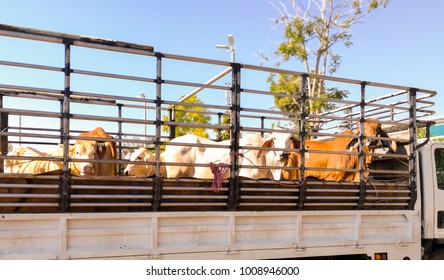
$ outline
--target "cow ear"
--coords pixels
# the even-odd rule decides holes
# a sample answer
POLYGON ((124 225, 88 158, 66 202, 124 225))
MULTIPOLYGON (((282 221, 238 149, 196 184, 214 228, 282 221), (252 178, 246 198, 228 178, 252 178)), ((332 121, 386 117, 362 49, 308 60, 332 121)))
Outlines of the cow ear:
POLYGON ((294 137, 292 143, 292 147, 290 148, 295 149, 300 149, 301 145, 301 141, 296 138, 297 137, 294 137))
POLYGON ((106 144, 103 142, 97 142, 97 152, 99 159, 102 159, 104 156, 106 152, 106 144))
POLYGON ((346 150, 353 151, 353 149, 358 147, 358 140, 357 138, 354 138, 350 139, 350 140, 346 147, 346 150))
MULTIPOLYGON (((74 153, 75 151, 75 146, 73 145, 69 145, 68 147, 69 153, 74 153)), ((59 144, 59 146, 62 150, 64 146, 63 144, 59 144)))
POLYGON ((273 144, 273 139, 271 136, 265 139, 264 140, 262 143, 261 147, 271 148, 273 144))
MULTIPOLYGON (((273 145, 273 139, 270 135, 270 137, 266 138, 262 143, 261 147, 266 148, 271 148, 273 145)), ((262 157, 260 156, 264 156, 270 151, 264 150, 258 150, 257 157, 258 158, 262 157)))

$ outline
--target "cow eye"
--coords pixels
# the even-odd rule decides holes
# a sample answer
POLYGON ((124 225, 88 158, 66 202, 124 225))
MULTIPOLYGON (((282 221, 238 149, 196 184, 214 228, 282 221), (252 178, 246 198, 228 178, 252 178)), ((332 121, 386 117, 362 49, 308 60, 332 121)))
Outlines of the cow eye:
POLYGON ((137 159, 140 160, 143 158, 140 156, 138 156, 137 159))

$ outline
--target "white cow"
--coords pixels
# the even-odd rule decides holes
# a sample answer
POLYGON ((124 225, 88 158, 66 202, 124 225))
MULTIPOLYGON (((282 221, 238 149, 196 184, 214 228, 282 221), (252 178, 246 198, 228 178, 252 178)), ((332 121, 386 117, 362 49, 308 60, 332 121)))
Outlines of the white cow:
MULTIPOLYGON (((73 159, 80 159, 83 161, 69 162, 70 173, 73 175, 94 175, 94 171, 93 164, 87 160, 92 159, 96 159, 96 153, 97 145, 96 141, 79 140, 75 145, 69 146, 69 157, 73 159)), ((45 160, 11 159, 5 159, 4 163, 5 165, 4 173, 18 173, 39 174, 63 169, 62 168, 62 160, 56 160, 53 161, 45 160)), ((54 150, 47 153, 41 152, 33 148, 27 147, 18 147, 8 154, 10 156, 46 157, 63 157, 63 146, 61 145, 54 150)))
POLYGON ((273 179, 273 175, 271 173, 270 168, 267 168, 266 158, 263 151, 254 148, 262 147, 265 143, 265 139, 261 135, 257 134, 245 134, 240 140, 240 150, 239 165, 241 165, 239 172, 239 176, 242 177, 254 179, 273 179), (253 167, 246 167, 251 166, 253 167))
MULTIPOLYGON (((160 161, 166 163, 166 167, 161 166, 161 176, 169 178, 190 177, 205 179, 213 179, 215 170, 211 171, 210 164, 212 163, 219 167, 219 171, 223 173, 221 178, 226 179, 230 176, 229 169, 231 162, 231 158, 229 146, 230 140, 218 142, 190 134, 174 138, 170 143, 183 143, 188 145, 167 145, 165 152, 161 154, 160 161), (205 147, 205 145, 219 145, 222 147, 205 147), (195 164, 201 165, 203 166, 195 166, 195 164)), ((292 149, 295 138, 293 134, 281 132, 273 132, 269 137, 264 138, 257 134, 246 134, 240 139, 239 166, 240 164, 239 176, 254 179, 260 179, 264 178, 280 180, 281 169, 272 169, 273 166, 283 167, 288 157, 288 152, 283 149, 292 149), (256 148, 267 148, 267 150, 260 150, 256 148), (279 150, 273 150, 274 147, 279 150)), ((148 177, 154 175, 154 169, 155 155, 144 148, 140 148, 131 155, 131 161, 147 162, 149 164, 128 164, 124 171, 124 175, 133 176, 148 177)))
MULTIPOLYGON (((131 164, 133 163, 128 164, 124 170, 124 174, 127 176, 145 177, 149 177, 155 175, 155 161, 156 159, 155 154, 151 153, 147 148, 142 147, 133 152, 130 158, 130 162, 144 162, 147 164, 131 164)), ((166 170, 164 165, 161 165, 160 168, 161 176, 166 178, 166 170)), ((160 156, 160 161, 163 162, 163 152, 160 156)))
POLYGON ((230 154, 228 148, 222 146, 230 146, 230 140, 217 142, 198 136, 192 134, 188 134, 173 139, 169 142, 174 144, 167 145, 163 154, 163 158, 166 164, 166 174, 168 178, 191 177, 203 179, 213 179, 214 175, 209 165, 212 163, 218 165, 222 173, 222 179, 226 179, 229 178, 229 166, 231 162, 230 154), (207 147, 204 145, 218 145, 222 147, 207 147), (187 144, 186 146, 178 145, 173 145, 177 143, 182 143, 187 144), (174 163, 171 165, 167 164, 169 163, 174 163))

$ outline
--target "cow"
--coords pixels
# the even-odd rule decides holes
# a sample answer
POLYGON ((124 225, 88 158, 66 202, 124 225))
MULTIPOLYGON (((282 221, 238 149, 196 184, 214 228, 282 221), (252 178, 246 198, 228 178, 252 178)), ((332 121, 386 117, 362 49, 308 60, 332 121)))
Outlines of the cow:
MULTIPOLYGON (((31 157, 51 157, 51 154, 42 152, 30 147, 25 147, 19 146, 12 151, 7 154, 7 156, 31 157)), ((20 171, 23 165, 32 161, 33 160, 22 159, 6 158, 4 161, 4 173, 22 173, 20 171)), ((58 165, 57 162, 47 161, 48 166, 45 170, 57 170, 61 169, 61 165, 58 165)))
MULTIPOLYGON (((144 162, 147 164, 131 164, 133 163, 128 164, 124 170, 124 175, 128 176, 143 177, 150 177, 155 175, 155 166, 154 164, 156 159, 155 154, 151 153, 147 148, 142 147, 133 152, 130 158, 130 162, 144 162)), ((160 165, 160 173, 162 177, 166 177, 166 169, 164 165, 160 165)), ((160 156, 160 161, 163 162, 163 152, 160 156)))
POLYGON ((266 159, 264 151, 259 150, 254 148, 261 147, 264 145, 270 145, 264 139, 261 135, 257 134, 250 133, 243 136, 240 140, 240 148, 241 146, 239 161, 240 168, 239 171, 239 176, 252 179, 273 179, 273 176, 270 170, 267 166, 266 159), (246 167, 251 166, 253 167, 246 167))
MULTIPOLYGON (((117 151, 115 142, 111 141, 105 141, 97 140, 97 145, 96 158, 100 160, 117 160, 117 151)), ((110 163, 100 162, 102 163, 94 162, 94 171, 95 169, 94 175, 103 176, 117 176, 117 163, 110 163)), ((109 139, 113 139, 113 137, 106 133, 100 126, 91 131, 80 133, 79 136, 86 137, 102 138, 109 139)), ((80 143, 80 141, 86 141, 84 140, 77 140, 76 143, 80 143)))
POLYGON ((282 171, 281 178, 285 180, 290 180, 294 181, 300 179, 300 170, 296 169, 300 167, 301 161, 300 157, 300 153, 296 152, 290 152, 288 156, 288 159, 284 166, 288 168, 286 168, 282 169, 282 171), (289 169, 291 168, 295 169, 289 169), (296 168, 293 167, 298 167, 296 168))
MULTIPOLYGON (((350 171, 350 169, 359 169, 359 157, 355 154, 341 154, 338 152, 359 152, 358 138, 359 132, 352 132, 350 129, 342 132, 338 136, 328 140, 305 140, 305 147, 308 152, 305 153, 305 162, 304 166, 308 168, 305 172, 304 177, 312 177, 323 180, 340 181, 354 181, 356 182, 360 180, 360 175, 359 171, 350 171), (327 153, 309 152, 310 150, 325 151, 330 151, 327 153), (330 170, 315 170, 317 169, 332 169, 330 170)), ((396 142, 387 140, 380 141, 376 139, 370 139, 373 137, 388 137, 388 134, 381 129, 381 124, 376 122, 377 120, 373 118, 369 118, 364 124, 364 130, 365 140, 363 144, 363 151, 366 155, 364 159, 364 169, 367 169, 372 160, 370 153, 380 146, 387 147, 392 152, 396 152, 396 142)), ((300 172, 297 170, 283 169, 282 174, 283 178, 289 180, 295 180, 300 179, 300 172)), ((286 167, 299 167, 301 163, 300 153, 292 153, 289 157, 286 167)), ((364 171, 364 177, 368 176, 368 171, 364 171)))
POLYGON ((221 179, 227 179, 229 176, 229 166, 231 161, 229 149, 223 146, 230 146, 230 141, 229 140, 218 142, 213 141, 206 138, 191 134, 187 134, 173 139, 169 142, 170 144, 166 146, 163 158, 166 164, 166 178, 192 177, 202 179, 214 179, 214 169, 212 172, 211 164, 215 164, 221 167, 221 179), (219 145, 222 147, 204 147, 207 145, 219 145), (180 145, 177 143, 183 143, 187 145, 180 145))
MULTIPOLYGON (((388 133, 383 130, 381 125, 376 118, 368 118, 364 123, 364 136, 368 137, 380 137, 389 138, 388 133)), ((396 141, 388 140, 384 139, 382 140, 365 138, 364 145, 368 147, 372 151, 378 148, 384 147, 388 148, 391 153, 396 153, 397 145, 396 141)), ((359 130, 355 134, 359 134, 359 130)))
MULTIPOLYGON (((204 179, 213 179, 215 170, 210 167, 211 163, 218 164, 223 172, 223 179, 229 178, 229 166, 231 163, 231 156, 229 146, 231 142, 228 140, 220 142, 216 142, 196 135, 188 134, 174 139, 169 143, 186 143, 186 146, 178 145, 167 145, 165 152, 161 154, 161 162, 166 162, 166 168, 161 168, 161 176, 169 178, 188 177, 192 177, 204 179), (203 145, 220 145, 223 147, 206 147, 203 145), (176 163, 182 163, 185 165, 179 165, 176 163), (196 163, 203 166, 195 166, 196 163), (169 166, 168 163, 174 163, 169 166)), ((272 171, 280 174, 281 169, 273 169, 272 166, 282 166, 289 153, 282 149, 294 147, 295 136, 289 133, 275 132, 268 137, 264 138, 258 134, 247 134, 240 138, 239 166, 240 164, 239 176, 252 179, 280 179, 279 175, 273 175, 272 171), (273 148, 278 148, 281 150, 273 150, 273 148), (260 148, 266 148, 261 151, 260 148)), ((130 164, 125 168, 124 175, 134 176, 147 177, 154 175, 154 164, 130 164)), ((131 161, 155 162, 155 155, 144 148, 140 148, 131 155, 131 161)))
MULTIPOLYGON (((88 141, 82 140, 75 144, 76 145, 69 146, 69 157, 73 159, 81 159, 82 161, 69 162, 70 174, 79 176, 90 175, 94 175, 94 168, 92 163, 87 160, 92 159, 96 159, 96 154, 97 146, 95 141, 88 141)), ((63 165, 61 160, 56 160, 18 159, 5 159, 5 173, 16 173, 39 174, 62 170, 63 165)), ((63 156, 63 145, 61 145, 57 148, 47 153, 41 152, 33 148, 25 147, 19 147, 7 154, 10 156, 45 157, 52 157, 59 158, 63 156)))
MULTIPOLYGON (((270 136, 264 139, 261 145, 261 147, 270 149, 268 150, 262 150, 258 153, 258 157, 265 155, 266 157, 266 164, 270 169, 271 175, 273 180, 280 180, 282 175, 282 168, 272 168, 275 167, 283 167, 287 165, 288 159, 290 149, 299 147, 300 143, 295 134, 289 133, 287 132, 273 131, 270 136)), ((276 130, 285 130, 290 128, 282 127, 277 127, 276 130)))
MULTIPOLYGON (((310 150, 335 151, 358 152, 358 147, 355 143, 357 139, 352 131, 347 130, 340 133, 343 136, 349 135, 350 137, 337 137, 329 141, 306 140, 305 145, 308 151, 305 155, 305 167, 309 168, 305 172, 305 177, 314 177, 322 180, 337 181, 360 181, 360 173, 357 171, 349 171, 345 169, 359 169, 359 160, 358 155, 352 154, 326 153, 318 153, 310 152, 310 150), (320 170, 310 170, 310 168, 333 169, 328 171, 320 170)), ((371 161, 371 156, 366 156, 365 164, 368 165, 371 161)), ((364 154, 369 152, 368 146, 364 144, 364 154)))

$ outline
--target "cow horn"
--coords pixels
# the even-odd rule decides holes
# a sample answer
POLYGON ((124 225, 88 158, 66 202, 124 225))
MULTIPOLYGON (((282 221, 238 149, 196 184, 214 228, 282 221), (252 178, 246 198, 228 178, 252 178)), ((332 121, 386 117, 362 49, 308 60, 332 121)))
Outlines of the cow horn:
MULTIPOLYGON (((382 146, 385 147, 389 148, 389 151, 392 153, 396 153, 397 148, 397 144, 396 141, 388 140, 381 140, 382 146)), ((381 129, 380 132, 380 136, 383 137, 389 138, 389 135, 385 131, 381 129)))

